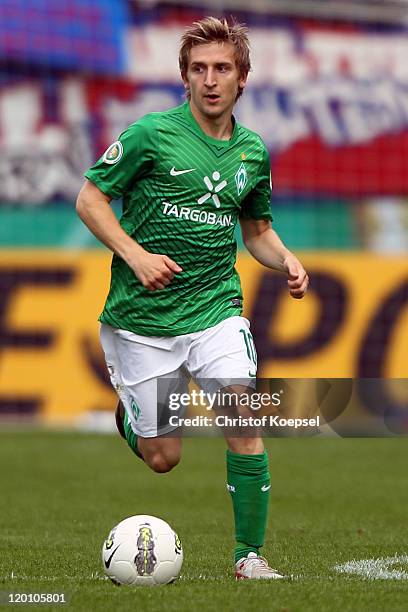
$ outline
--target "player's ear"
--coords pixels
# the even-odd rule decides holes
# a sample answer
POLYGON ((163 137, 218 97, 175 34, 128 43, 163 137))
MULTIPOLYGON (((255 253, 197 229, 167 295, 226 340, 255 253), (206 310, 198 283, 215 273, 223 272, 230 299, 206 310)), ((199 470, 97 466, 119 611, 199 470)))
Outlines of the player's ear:
POLYGON ((247 81, 248 75, 241 75, 238 82, 239 88, 244 89, 246 85, 247 81))
POLYGON ((183 84, 186 90, 188 88, 189 84, 188 78, 186 72, 182 71, 180 71, 183 84))
POLYGON ((185 94, 188 99, 190 96, 190 87, 188 79, 184 76, 182 76, 183 83, 185 90, 185 94))

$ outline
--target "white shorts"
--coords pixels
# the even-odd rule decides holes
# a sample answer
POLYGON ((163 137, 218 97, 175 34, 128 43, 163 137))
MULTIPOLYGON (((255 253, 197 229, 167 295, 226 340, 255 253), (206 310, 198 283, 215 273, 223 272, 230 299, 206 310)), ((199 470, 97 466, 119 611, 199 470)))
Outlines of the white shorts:
POLYGON ((187 393, 189 380, 193 378, 205 393, 213 393, 226 386, 239 383, 252 386, 256 373, 257 358, 249 322, 245 317, 233 316, 210 328, 189 334, 173 337, 151 337, 143 336, 102 324, 100 336, 111 381, 127 412, 133 431, 141 437, 156 437, 176 429, 168 424, 168 420, 161 420, 157 389, 159 380, 164 378, 169 392, 187 393))

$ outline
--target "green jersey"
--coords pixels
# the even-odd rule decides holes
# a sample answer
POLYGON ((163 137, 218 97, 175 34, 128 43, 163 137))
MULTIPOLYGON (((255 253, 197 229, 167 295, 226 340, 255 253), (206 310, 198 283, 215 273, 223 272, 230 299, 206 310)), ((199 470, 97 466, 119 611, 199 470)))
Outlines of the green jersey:
POLYGON ((259 136, 235 122, 231 139, 224 141, 207 136, 193 117, 188 103, 167 111, 149 114, 128 127, 95 165, 84 175, 107 195, 113 198, 123 197, 123 210, 120 222, 122 228, 148 252, 167 255, 184 269, 175 275, 171 283, 162 290, 150 291, 144 287, 124 260, 114 254, 112 262, 110 290, 100 320, 112 326, 147 336, 175 336, 206 329, 229 317, 242 314, 242 294, 239 277, 235 269, 236 251, 234 229, 239 218, 270 219, 270 165, 268 152, 259 136))

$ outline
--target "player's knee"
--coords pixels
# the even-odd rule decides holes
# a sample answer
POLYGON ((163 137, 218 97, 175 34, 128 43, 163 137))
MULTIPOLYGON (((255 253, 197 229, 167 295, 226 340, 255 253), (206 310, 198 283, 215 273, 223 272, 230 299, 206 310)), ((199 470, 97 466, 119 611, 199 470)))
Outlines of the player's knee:
POLYGON ((180 457, 174 454, 165 454, 157 452, 148 457, 146 461, 150 468, 157 473, 165 473, 170 471, 179 463, 180 457))

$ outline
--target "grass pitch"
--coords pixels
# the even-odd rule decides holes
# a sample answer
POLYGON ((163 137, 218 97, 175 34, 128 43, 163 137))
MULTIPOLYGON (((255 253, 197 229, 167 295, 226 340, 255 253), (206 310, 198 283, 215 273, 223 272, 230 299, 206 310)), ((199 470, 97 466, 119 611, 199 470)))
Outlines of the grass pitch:
MULTIPOLYGON (((151 472, 128 449, 119 436, 34 431, 17 433, 10 431, 0 433, 1 523, 0 589, 4 601, 5 593, 65 593, 68 600, 65 608, 88 611, 164 610, 173 611, 207 610, 236 611, 268 610, 286 612, 408 610, 408 579, 370 580, 362 576, 338 574, 333 567, 354 559, 383 558, 408 554, 408 439, 276 439, 267 441, 273 481, 268 538, 264 553, 272 565, 294 579, 277 582, 234 582, 232 557, 233 537, 230 499, 225 486, 224 442, 220 439, 185 439, 183 462, 170 474, 158 475, 151 472), (166 519, 179 534, 184 546, 184 564, 180 580, 172 585, 153 588, 116 587, 104 579, 100 554, 102 543, 112 526, 132 514, 152 514, 166 519)), ((42 605, 40 609, 62 610, 62 605, 42 605)), ((408 562, 396 568, 408 575, 408 562)))

